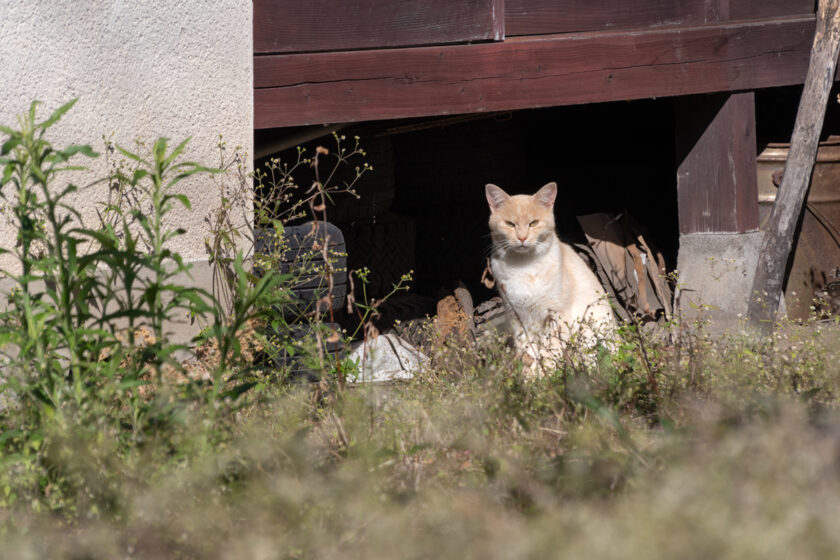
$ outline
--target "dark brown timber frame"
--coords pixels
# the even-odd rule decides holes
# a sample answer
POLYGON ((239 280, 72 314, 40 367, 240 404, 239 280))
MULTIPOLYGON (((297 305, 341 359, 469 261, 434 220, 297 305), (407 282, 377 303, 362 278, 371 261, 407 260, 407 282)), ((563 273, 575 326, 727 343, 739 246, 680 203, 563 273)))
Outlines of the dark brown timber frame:
POLYGON ((802 83, 806 70, 815 23, 812 15, 787 20, 721 24, 627 32, 574 34, 509 39, 501 43, 326 53, 262 56, 255 58, 255 128, 495 111, 737 90, 802 83))
POLYGON ((745 232, 757 229, 754 89, 803 83, 815 28, 815 0, 425 0, 318 0, 311 4, 284 0, 255 0, 255 128, 266 128, 498 111, 679 95, 676 108, 680 232, 745 232), (354 11, 367 14, 368 19, 352 19, 354 11))
POLYGON ((814 14, 814 0, 680 0, 662 1, 640 0, 636 1, 618 0, 505 0, 505 29, 507 36, 561 33, 604 30, 633 29, 652 27, 696 25, 721 20, 749 20, 808 14, 814 14))
POLYGON ((254 4, 254 54, 288 53, 344 50, 436 44, 447 44, 494 40, 502 40, 504 36, 504 6, 502 0, 352 0, 256 0, 254 4))

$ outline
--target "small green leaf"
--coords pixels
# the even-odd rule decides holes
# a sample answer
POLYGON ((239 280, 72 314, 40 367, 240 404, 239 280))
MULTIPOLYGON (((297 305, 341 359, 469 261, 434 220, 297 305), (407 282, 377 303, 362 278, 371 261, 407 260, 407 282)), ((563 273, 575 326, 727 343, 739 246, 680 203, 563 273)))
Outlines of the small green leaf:
POLYGON ((152 149, 156 166, 162 171, 166 169, 166 161, 165 157, 166 147, 168 143, 168 139, 164 137, 159 137, 155 142, 152 149))
POLYGON ((236 386, 222 394, 225 397, 230 398, 234 400, 240 396, 253 388, 258 383, 254 382, 246 382, 236 386))
POLYGON ((100 154, 96 152, 88 145, 71 145, 64 149, 60 152, 68 158, 79 153, 89 157, 94 158, 98 157, 100 154))
POLYGON ((9 439, 17 437, 24 433, 19 429, 13 429, 9 430, 3 432, 0 436, 0 444, 5 443, 9 439))
POLYGON ((164 161, 164 167, 165 167, 172 163, 183 151, 188 143, 191 139, 191 137, 188 137, 183 141, 176 147, 164 161))
POLYGON ((191 204, 188 197, 184 194, 171 194, 164 197, 164 202, 165 202, 171 199, 175 199, 179 201, 187 210, 191 210, 191 204))
MULTIPOLYGON (((37 126, 37 128, 45 129, 48 128, 57 122, 79 99, 75 98, 63 105, 53 112, 53 113, 48 119, 37 126)), ((30 117, 34 122, 34 110, 37 102, 34 102, 31 110, 30 117)))
POLYGON ((14 171, 14 167, 12 163, 10 163, 5 166, 3 173, 2 180, 0 180, 0 184, 6 184, 11 177, 14 171))
POLYGON ((36 100, 35 100, 31 103, 28 115, 28 122, 33 123, 35 122, 36 109, 41 103, 40 101, 36 100))
POLYGON ((0 155, 4 155, 8 153, 21 143, 21 138, 13 136, 7 140, 0 148, 0 155))
POLYGON ((142 386, 149 384, 148 380, 140 379, 132 379, 128 380, 124 380, 119 383, 118 388, 122 390, 126 390, 142 386))
POLYGON ((133 153, 123 148, 117 144, 115 144, 115 147, 120 154, 130 159, 139 163, 148 163, 143 159, 138 155, 133 153))
POLYGON ((149 172, 143 169, 136 169, 131 177, 130 182, 132 185, 136 185, 141 180, 148 176, 149 176, 149 172))

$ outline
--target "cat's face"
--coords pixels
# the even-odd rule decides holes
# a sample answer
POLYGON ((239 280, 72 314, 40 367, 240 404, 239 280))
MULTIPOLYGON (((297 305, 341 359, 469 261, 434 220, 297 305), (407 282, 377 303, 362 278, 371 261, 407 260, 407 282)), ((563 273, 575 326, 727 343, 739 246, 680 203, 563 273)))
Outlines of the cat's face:
POLYGON ((498 186, 490 184, 486 185, 486 195, 491 211, 489 222, 494 250, 512 251, 525 253, 533 250, 543 244, 555 235, 554 230, 555 226, 553 210, 553 206, 557 191, 557 184, 551 181, 533 195, 509 195, 498 186))

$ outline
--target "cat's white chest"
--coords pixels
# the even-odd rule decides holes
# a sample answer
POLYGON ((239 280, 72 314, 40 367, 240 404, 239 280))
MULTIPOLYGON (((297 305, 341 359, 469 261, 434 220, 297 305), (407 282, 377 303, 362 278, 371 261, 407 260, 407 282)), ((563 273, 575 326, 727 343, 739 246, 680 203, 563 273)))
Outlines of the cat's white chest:
POLYGON ((532 259, 512 258, 496 254, 491 260, 491 265, 499 290, 527 329, 539 328, 549 315, 560 313, 562 309, 561 270, 559 249, 555 244, 544 254, 532 259))

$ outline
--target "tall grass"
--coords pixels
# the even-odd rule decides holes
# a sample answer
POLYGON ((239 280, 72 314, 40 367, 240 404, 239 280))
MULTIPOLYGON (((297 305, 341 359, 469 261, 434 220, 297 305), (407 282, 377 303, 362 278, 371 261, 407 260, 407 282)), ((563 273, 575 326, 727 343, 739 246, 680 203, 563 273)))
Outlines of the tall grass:
MULTIPOLYGON (((113 205, 95 228, 86 228, 66 201, 74 186, 58 187, 80 157, 96 157, 89 147, 52 148, 44 134, 69 105, 39 124, 35 105, 1 145, 2 188, 20 233, 12 252, 19 267, 6 273, 16 287, 0 320, 3 357, 0 420, 0 549, 9 558, 594 558, 833 558, 840 544, 840 418, 837 413, 840 373, 836 324, 788 325, 769 340, 710 336, 701 326, 673 324, 658 332, 626 325, 615 342, 616 351, 597 360, 571 360, 533 380, 501 340, 483 339, 478 347, 437 340, 426 349, 431 364, 410 381, 388 385, 343 386, 332 368, 323 371, 333 382, 297 385, 244 359, 240 341, 247 326, 286 301, 288 283, 266 263, 262 276, 249 273, 235 244, 208 242, 230 288, 223 297, 177 285, 173 278, 189 266, 167 247, 180 230, 165 227, 172 206, 189 204, 171 188, 187 176, 219 177, 215 170, 179 160, 183 148, 159 139, 148 153, 120 150, 131 166, 113 177, 119 185, 145 193, 146 209, 113 205), (207 327, 195 343, 212 341, 217 357, 206 380, 189 376, 167 338, 165 322, 186 312, 205 319, 207 327)), ((229 221, 217 213, 218 232, 229 221)))
POLYGON ((98 157, 89 146, 54 147, 47 138, 48 130, 74 105, 72 100, 41 122, 37 117, 37 102, 19 120, 17 128, 0 128, 8 136, 0 149, 1 191, 17 231, 17 242, 8 250, 17 266, 3 273, 12 284, 5 309, 0 317, 0 351, 3 357, 2 389, 5 407, 2 418, 4 455, 5 504, 26 503, 36 509, 76 510, 86 487, 78 472, 61 470, 53 455, 69 452, 63 437, 94 441, 113 439, 114 449, 126 458, 157 438, 170 439, 172 425, 181 422, 190 402, 219 400, 231 391, 230 360, 236 357, 235 343, 246 320, 255 313, 254 304, 278 280, 270 272, 254 283, 246 281, 240 254, 234 261, 234 278, 240 290, 234 311, 228 315, 213 295, 175 281, 191 269, 170 246, 185 230, 167 226, 167 217, 177 205, 189 208, 189 199, 173 190, 179 182, 193 176, 215 172, 198 164, 180 160, 187 140, 170 150, 167 139, 158 139, 147 155, 116 147, 131 165, 111 178, 114 185, 127 186, 140 194, 135 205, 110 204, 100 214, 100 223, 90 228, 67 199, 79 189, 68 178, 83 167, 74 164, 79 157, 98 157), (209 391, 195 382, 166 384, 163 373, 185 374, 177 353, 189 350, 185 345, 170 343, 165 327, 188 316, 211 316, 213 327, 203 335, 212 338, 223 351, 215 367, 209 391))
MULTIPOLYGON (((156 444, 130 462, 116 456, 107 442, 87 442, 75 455, 62 457, 64 468, 89 473, 89 456, 111 457, 113 478, 91 478, 89 484, 112 485, 114 505, 106 512, 71 517, 69 524, 56 527, 52 518, 34 514, 9 516, 5 550, 15 550, 19 557, 115 557, 272 558, 391 557, 494 558, 526 557, 657 558, 831 558, 837 548, 840 485, 840 418, 836 413, 837 351, 834 332, 821 334, 794 360, 821 370, 807 381, 821 390, 797 392, 774 380, 795 374, 784 366, 744 366, 746 349, 738 340, 708 340, 704 357, 694 358, 704 380, 702 387, 689 386, 689 364, 661 368, 662 387, 683 387, 662 397, 659 410, 609 388, 615 376, 625 377, 628 385, 643 386, 648 375, 643 369, 622 364, 526 381, 503 348, 494 345, 479 352, 441 348, 434 367, 409 382, 388 386, 364 386, 319 396, 310 387, 270 388, 241 408, 231 435, 221 445, 198 411, 177 441, 187 452, 173 463, 156 444), (750 377, 758 370, 772 375, 750 377)), ((764 357, 788 355, 785 342, 760 349, 764 357)), ((657 347, 663 358, 673 348, 657 347)))

